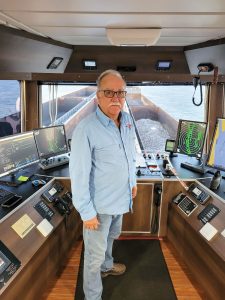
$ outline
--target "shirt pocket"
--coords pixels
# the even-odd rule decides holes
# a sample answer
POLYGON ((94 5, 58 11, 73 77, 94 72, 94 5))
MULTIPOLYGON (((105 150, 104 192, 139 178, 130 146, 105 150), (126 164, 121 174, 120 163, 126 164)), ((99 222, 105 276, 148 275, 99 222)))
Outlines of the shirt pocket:
POLYGON ((95 148, 94 153, 95 160, 98 161, 109 163, 114 163, 112 162, 119 158, 117 157, 120 156, 120 152, 121 150, 118 144, 112 144, 102 147, 95 148))

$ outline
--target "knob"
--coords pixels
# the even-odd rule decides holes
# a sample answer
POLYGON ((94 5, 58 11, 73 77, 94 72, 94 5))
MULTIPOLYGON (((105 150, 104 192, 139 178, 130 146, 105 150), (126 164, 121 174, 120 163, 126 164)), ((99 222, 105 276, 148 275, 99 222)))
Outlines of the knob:
POLYGON ((141 176, 142 174, 140 169, 139 169, 136 174, 138 175, 136 176, 141 176))

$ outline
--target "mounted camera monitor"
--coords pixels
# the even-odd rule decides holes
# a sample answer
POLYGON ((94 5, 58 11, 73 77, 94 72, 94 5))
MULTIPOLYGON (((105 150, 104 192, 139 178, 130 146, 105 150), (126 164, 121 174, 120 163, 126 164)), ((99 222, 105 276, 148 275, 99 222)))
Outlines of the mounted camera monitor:
POLYGON ((61 57, 54 57, 50 62, 47 67, 47 69, 57 69, 59 65, 60 65, 63 60, 63 58, 61 57))
POLYGON ((218 117, 216 124, 212 140, 210 147, 208 158, 206 164, 210 167, 214 168, 218 170, 225 171, 225 123, 225 119, 219 118, 218 117))
POLYGON ((180 154, 184 154, 188 156, 195 157, 200 159, 202 156, 203 149, 205 141, 207 129, 207 124, 206 122, 202 122, 187 120, 179 120, 175 149, 175 152, 180 154))
POLYGON ((82 63, 83 65, 83 69, 88 70, 96 70, 97 68, 97 64, 95 60, 89 59, 83 59, 82 63))
POLYGON ((156 70, 161 71, 165 71, 170 70, 172 64, 172 60, 158 60, 155 66, 156 70))
POLYGON ((174 154, 175 146, 175 140, 171 139, 167 139, 165 145, 165 151, 170 153, 170 155, 169 153, 170 157, 177 156, 177 154, 174 154))

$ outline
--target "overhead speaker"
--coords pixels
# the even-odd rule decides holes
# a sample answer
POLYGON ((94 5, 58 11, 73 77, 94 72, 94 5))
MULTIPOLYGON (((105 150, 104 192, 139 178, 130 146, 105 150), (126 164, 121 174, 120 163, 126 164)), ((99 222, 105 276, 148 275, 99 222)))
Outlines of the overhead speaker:
POLYGON ((122 72, 135 72, 136 70, 136 66, 117 66, 117 71, 122 72))
POLYGON ((161 33, 161 29, 159 28, 108 28, 106 30, 108 40, 109 40, 112 45, 119 46, 150 46, 155 45, 159 38, 161 33))

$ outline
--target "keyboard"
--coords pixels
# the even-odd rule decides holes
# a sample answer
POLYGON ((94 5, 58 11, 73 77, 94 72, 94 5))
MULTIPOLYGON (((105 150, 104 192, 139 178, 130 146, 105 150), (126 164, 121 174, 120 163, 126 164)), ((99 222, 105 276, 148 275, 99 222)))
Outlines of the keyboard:
POLYGON ((42 200, 38 202, 34 207, 37 211, 42 217, 47 219, 49 222, 54 214, 54 211, 42 200))
POLYGON ((200 220, 205 224, 214 218, 220 211, 220 209, 214 205, 212 204, 207 205, 201 212, 200 212, 198 216, 197 216, 199 220, 200 220))
POLYGON ((0 206, 3 202, 4 203, 9 200, 15 196, 15 194, 11 192, 4 189, 0 188, 0 206))
POLYGON ((200 174, 205 174, 206 171, 204 167, 199 165, 194 165, 188 162, 185 162, 180 164, 181 167, 200 174))
POLYGON ((194 209, 196 209, 198 205, 194 203, 191 199, 186 196, 186 197, 181 200, 178 205, 179 208, 188 216, 192 213, 194 209))

